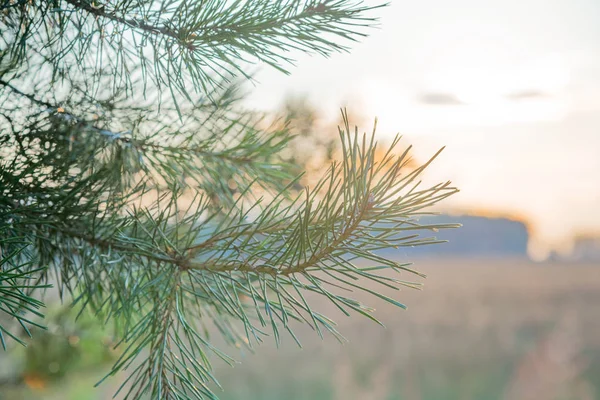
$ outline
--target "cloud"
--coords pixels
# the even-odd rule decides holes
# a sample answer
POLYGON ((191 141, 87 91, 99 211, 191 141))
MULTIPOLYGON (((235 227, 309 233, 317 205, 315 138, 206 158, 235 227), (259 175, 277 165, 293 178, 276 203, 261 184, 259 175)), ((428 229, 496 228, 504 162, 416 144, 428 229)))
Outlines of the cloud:
POLYGON ((545 98, 550 97, 547 93, 534 89, 528 89, 530 90, 525 90, 511 93, 506 96, 507 99, 515 101, 534 99, 545 98))
POLYGON ((429 93, 423 93, 418 97, 418 101, 423 104, 432 105, 450 106, 455 105, 464 105, 464 103, 453 94, 449 93, 441 93, 431 92, 429 93))

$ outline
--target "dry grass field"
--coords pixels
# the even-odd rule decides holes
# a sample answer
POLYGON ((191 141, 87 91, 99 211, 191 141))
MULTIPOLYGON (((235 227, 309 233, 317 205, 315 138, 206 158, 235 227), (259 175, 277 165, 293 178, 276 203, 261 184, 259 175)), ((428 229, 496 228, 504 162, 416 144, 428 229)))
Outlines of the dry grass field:
MULTIPOLYGON (((360 316, 349 318, 337 314, 340 329, 351 342, 341 347, 332 336, 322 341, 312 331, 302 331, 304 349, 293 348, 291 339, 278 351, 270 344, 261 347, 256 354, 243 357, 243 364, 234 368, 220 367, 217 374, 226 390, 221 397, 226 400, 325 399, 404 400, 459 399, 547 400, 554 399, 600 399, 600 265, 567 265, 535 264, 520 260, 508 261, 432 261, 417 261, 417 268, 428 274, 423 291, 407 290, 393 294, 408 306, 406 312, 383 302, 371 301, 377 309, 376 316, 387 325, 385 329, 360 316)), ((337 315, 331 308, 329 315, 337 315)))
MULTIPOLYGON (((406 311, 380 301, 364 298, 377 308, 376 316, 386 325, 385 329, 358 315, 348 318, 338 313, 327 303, 317 308, 336 318, 340 330, 351 342, 341 345, 330 335, 323 341, 305 326, 297 331, 303 342, 303 350, 294 346, 291 338, 284 336, 282 346, 278 351, 272 342, 261 345, 256 354, 240 354, 237 349, 224 349, 243 362, 234 368, 216 362, 216 374, 225 389, 219 396, 224 400, 354 400, 431 400, 435 399, 564 400, 600 399, 600 265, 535 264, 520 260, 486 261, 465 261, 421 260, 416 263, 417 269, 428 274, 423 291, 405 290, 391 294, 409 306, 406 311)), ((76 377, 72 376, 60 385, 47 387, 42 391, 22 390, 5 392, 1 399, 108 399, 119 382, 112 381, 99 389, 89 389, 101 372, 91 371, 76 377)))

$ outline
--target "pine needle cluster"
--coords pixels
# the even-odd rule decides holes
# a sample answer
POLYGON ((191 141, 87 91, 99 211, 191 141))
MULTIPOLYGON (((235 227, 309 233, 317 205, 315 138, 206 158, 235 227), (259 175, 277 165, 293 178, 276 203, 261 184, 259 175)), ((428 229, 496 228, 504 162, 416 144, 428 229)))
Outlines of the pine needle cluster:
POLYGON ((257 62, 287 72, 294 51, 326 55, 343 50, 375 24, 374 8, 348 0, 194 0, 1 0, 0 13, 0 342, 5 349, 10 338, 22 343, 33 327, 43 327, 41 294, 50 287, 79 310, 89 310, 115 327, 121 355, 106 377, 125 370, 127 377, 117 395, 125 399, 215 399, 211 359, 218 357, 230 363, 234 360, 213 345, 208 333, 217 331, 231 345, 251 347, 271 336, 278 343, 285 333, 301 344, 292 327, 304 322, 322 336, 325 331, 343 340, 333 321, 319 312, 306 295, 320 296, 346 314, 358 313, 376 321, 371 308, 352 298, 352 292, 363 291, 403 308, 400 302, 376 291, 364 282, 392 288, 419 286, 402 275, 419 274, 408 265, 379 255, 380 250, 437 243, 436 238, 418 234, 455 225, 420 225, 417 219, 431 206, 456 192, 449 182, 424 188, 418 179, 430 162, 406 172, 409 150, 397 154, 399 136, 387 147, 383 157, 374 135, 359 134, 345 113, 339 132, 344 157, 326 170, 316 186, 297 192, 297 181, 279 155, 292 138, 287 128, 269 126, 259 114, 241 109, 235 77, 249 77, 248 68, 257 62))

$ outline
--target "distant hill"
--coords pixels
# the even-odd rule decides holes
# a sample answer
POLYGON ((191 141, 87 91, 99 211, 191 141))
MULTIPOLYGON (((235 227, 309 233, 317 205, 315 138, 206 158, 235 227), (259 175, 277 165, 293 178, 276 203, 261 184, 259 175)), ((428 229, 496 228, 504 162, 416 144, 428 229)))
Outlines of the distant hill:
POLYGON ((434 236, 442 240, 448 240, 448 243, 386 250, 386 255, 401 254, 408 256, 440 256, 463 257, 528 257, 527 248, 529 237, 527 227, 523 222, 511 220, 506 218, 492 218, 476 216, 457 216, 442 215, 422 217, 418 221, 423 224, 461 223, 463 227, 456 229, 447 229, 434 233, 423 232, 422 237, 434 236))

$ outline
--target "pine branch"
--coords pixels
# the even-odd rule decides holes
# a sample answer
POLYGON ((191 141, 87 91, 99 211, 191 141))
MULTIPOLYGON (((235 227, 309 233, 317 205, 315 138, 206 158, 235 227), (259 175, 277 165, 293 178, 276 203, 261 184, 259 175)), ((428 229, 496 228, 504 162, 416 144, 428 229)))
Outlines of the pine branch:
POLYGON ((128 26, 137 30, 141 30, 148 33, 156 35, 163 35, 169 37, 182 44, 183 44, 180 40, 181 36, 179 33, 165 26, 155 26, 147 23, 142 20, 129 18, 124 18, 117 15, 113 12, 107 12, 105 5, 97 6, 91 5, 95 2, 90 3, 86 1, 76 0, 64 0, 69 4, 76 8, 82 9, 96 17, 106 18, 114 22, 128 26))
MULTIPOLYGON (((409 265, 386 257, 382 250, 441 243, 429 233, 458 226, 453 224, 421 224, 418 219, 428 208, 456 192, 449 182, 423 188, 419 177, 437 155, 420 167, 408 169, 410 148, 396 155, 400 138, 394 139, 382 158, 374 138, 351 130, 346 112, 340 134, 342 159, 327 170, 317 184, 298 194, 299 178, 292 179, 280 157, 291 138, 287 129, 266 128, 258 114, 237 109, 235 87, 228 82, 237 74, 249 78, 247 67, 259 61, 286 72, 290 50, 326 55, 347 49, 344 44, 361 36, 375 20, 366 15, 375 8, 347 0, 169 1, 141 1, 34 0, 25 2, 3 2, 0 23, 0 312, 27 333, 42 305, 33 295, 51 280, 62 299, 68 297, 73 305, 114 323, 122 354, 105 379, 127 369, 128 376, 118 392, 126 398, 214 399, 211 354, 231 364, 233 360, 213 346, 208 333, 216 331, 230 344, 251 349, 270 335, 278 345, 285 330, 300 346, 294 324, 305 323, 322 336, 326 331, 341 341, 345 340, 333 321, 315 309, 320 305, 305 295, 320 296, 346 315, 358 313, 378 323, 371 308, 352 297, 359 290, 404 309, 405 305, 376 289, 420 288, 420 284, 397 275, 424 276, 409 265)), ((22 340, 1 320, 0 342, 6 335, 22 340)))
POLYGON ((131 71, 143 70, 143 92, 150 85, 162 92, 166 87, 171 98, 177 102, 191 99, 193 93, 209 93, 211 89, 227 83, 237 75, 252 79, 247 69, 257 62, 265 63, 287 74, 286 65, 293 64, 293 59, 285 55, 291 50, 324 55, 347 50, 346 46, 336 40, 353 41, 366 34, 360 29, 372 26, 377 20, 366 15, 381 6, 363 6, 360 1, 354 4, 347 1, 279 0, 263 0, 248 2, 230 2, 223 0, 197 3, 183 2, 129 2, 125 3, 93 2, 82 0, 64 0, 67 7, 62 7, 62 2, 32 2, 29 7, 12 8, 5 30, 15 34, 6 36, 16 60, 26 57, 30 49, 24 47, 28 41, 36 41, 44 59, 50 59, 54 69, 69 73, 70 64, 76 66, 80 73, 93 71, 90 80, 95 80, 99 89, 99 73, 110 75, 127 84, 130 94, 139 88, 134 88, 131 71))
MULTIPOLYGON (((345 157, 341 165, 333 165, 318 185, 290 202, 280 195, 260 208, 246 209, 242 206, 232 207, 220 220, 210 213, 206 199, 200 196, 185 207, 176 194, 162 195, 154 202, 120 215, 109 209, 98 215, 98 209, 87 215, 80 213, 78 220, 47 221, 47 229, 34 229, 36 246, 63 278, 59 285, 74 295, 76 304, 94 309, 99 315, 121 321, 125 351, 109 376, 125 368, 140 357, 145 357, 131 376, 133 385, 128 395, 133 398, 146 394, 176 398, 213 398, 205 383, 213 380, 205 352, 221 355, 193 325, 210 315, 221 328, 222 333, 234 343, 250 346, 253 341, 261 342, 268 333, 266 325, 279 343, 282 328, 296 339, 289 321, 304 321, 322 335, 322 328, 343 340, 332 321, 315 310, 304 298, 303 292, 311 292, 325 297, 346 314, 354 311, 373 319, 370 308, 337 291, 363 290, 398 306, 403 304, 355 282, 362 278, 396 290, 399 285, 414 288, 419 284, 386 276, 385 271, 417 273, 406 265, 380 256, 376 252, 383 248, 438 242, 412 234, 416 230, 434 230, 455 227, 451 225, 420 225, 414 218, 422 209, 453 194, 455 190, 447 183, 420 190, 417 178, 429 163, 401 176, 408 154, 393 155, 394 142, 382 161, 376 159, 377 144, 351 134, 347 122, 342 137, 345 157), (241 321, 245 334, 240 335, 231 321, 241 321), (372 262, 370 267, 357 267, 359 259, 372 262), (250 304, 241 297, 251 298, 250 304)), ((18 218, 19 209, 10 214, 18 218)))
MULTIPOLYGON (((43 121, 50 121, 49 129, 61 132, 60 136, 53 134, 74 161, 81 162, 81 171, 92 167, 97 169, 103 164, 126 187, 138 180, 137 185, 148 185, 150 179, 155 187, 162 181, 169 187, 180 185, 185 176, 193 178, 201 190, 212 195, 215 201, 229 205, 233 204, 234 189, 222 184, 220 178, 226 176, 239 187, 243 187, 258 179, 263 189, 279 191, 284 187, 281 183, 290 178, 285 164, 276 162, 276 155, 291 138, 286 131, 265 131, 254 127, 260 120, 248 113, 240 113, 228 110, 226 102, 207 108, 200 104, 191 109, 185 127, 178 127, 164 116, 149 118, 118 133, 110 129, 111 120, 107 118, 90 121, 75 115, 81 104, 59 106, 36 98, 12 86, 11 90, 36 104, 50 107, 42 112, 43 121), (143 169, 146 179, 141 181, 131 174, 131 168, 124 168, 123 162, 135 165, 135 172, 143 169), (103 157, 79 158, 73 156, 81 152, 87 154, 91 145, 96 147, 95 153, 103 157)), ((40 118, 36 112, 33 117, 40 118)), ((40 131, 39 135, 47 136, 40 131)))
POLYGON ((37 275, 41 274, 44 268, 32 268, 32 263, 24 260, 23 254, 27 249, 26 243, 20 243, 19 238, 13 238, 13 240, 1 240, 0 255, 0 343, 5 351, 7 347, 6 336, 25 346, 25 342, 21 339, 19 334, 11 332, 8 324, 14 320, 20 327, 23 333, 30 338, 33 337, 28 327, 46 328, 35 320, 44 317, 39 310, 45 306, 43 302, 39 301, 32 295, 34 291, 40 291, 51 286, 32 282, 37 275))
POLYGON ((34 103, 46 106, 47 108, 56 110, 59 107, 56 107, 49 103, 38 99, 34 96, 30 94, 23 92, 9 83, 1 79, 0 80, 0 85, 1 85, 8 88, 15 93, 28 99, 34 103))
POLYGON ((15 93, 28 99, 32 102, 47 107, 49 111, 56 112, 58 117, 64 118, 68 122, 77 124, 77 128, 82 131, 91 131, 103 136, 109 140, 132 146, 142 152, 149 151, 154 151, 162 154, 169 153, 191 153, 200 157, 218 158, 236 164, 248 164, 256 162, 256 157, 250 156, 241 156, 229 155, 234 152, 230 150, 215 152, 208 151, 199 146, 168 146, 162 145, 146 140, 137 140, 130 137, 131 131, 115 132, 102 128, 97 127, 93 121, 87 121, 78 117, 61 107, 36 98, 32 95, 24 92, 18 89, 7 82, 0 79, 0 85, 4 86, 10 89, 15 93))

